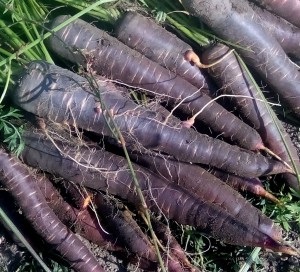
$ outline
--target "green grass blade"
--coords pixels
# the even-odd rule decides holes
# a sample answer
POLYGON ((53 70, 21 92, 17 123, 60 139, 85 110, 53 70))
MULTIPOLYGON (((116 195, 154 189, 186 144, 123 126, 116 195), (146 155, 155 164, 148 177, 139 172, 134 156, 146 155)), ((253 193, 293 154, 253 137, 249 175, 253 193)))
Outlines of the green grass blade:
POLYGON ((252 265, 258 257, 259 253, 261 250, 261 248, 257 247, 252 251, 252 252, 243 265, 239 270, 238 272, 248 272, 252 265))
MULTIPOLYGON (((0 70, 2 66, 6 65, 14 59, 15 59, 19 56, 18 55, 28 51, 37 45, 57 31, 61 29, 75 20, 79 18, 85 14, 89 12, 98 6, 107 3, 115 2, 117 0, 99 0, 78 13, 71 17, 62 24, 58 26, 50 31, 47 32, 42 36, 36 39, 32 42, 23 46, 15 53, 11 55, 11 56, 0 62, 0 70)), ((33 57, 32 57, 32 59, 37 59, 33 57)))
POLYGON ((44 271, 48 272, 52 272, 51 271, 48 267, 43 261, 37 253, 29 243, 23 235, 10 219, 6 214, 0 206, 0 215, 1 221, 5 223, 8 227, 11 230, 27 249, 38 262, 44 270, 44 271))

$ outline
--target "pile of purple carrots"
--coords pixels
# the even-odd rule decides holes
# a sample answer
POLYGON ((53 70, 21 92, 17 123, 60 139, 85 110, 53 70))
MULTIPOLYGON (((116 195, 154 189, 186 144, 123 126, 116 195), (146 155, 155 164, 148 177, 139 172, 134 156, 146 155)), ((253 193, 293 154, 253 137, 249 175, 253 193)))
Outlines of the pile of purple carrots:
MULTIPOLYGON (((197 55, 191 46, 152 20, 134 12, 128 12, 117 22, 114 36, 80 19, 72 22, 53 34, 45 43, 57 57, 81 68, 81 74, 41 60, 28 63, 18 78, 12 101, 35 119, 26 128, 23 136, 25 147, 19 159, 0 149, 0 180, 12 194, 36 232, 76 271, 104 271, 96 259, 72 231, 101 246, 113 251, 130 252, 133 263, 137 259, 144 270, 156 270, 159 262, 158 250, 128 210, 127 205, 143 213, 146 209, 150 212, 153 229, 161 244, 161 258, 168 271, 201 271, 192 265, 166 225, 157 219, 161 215, 180 224, 193 226, 211 236, 228 244, 263 248, 289 255, 299 256, 299 252, 283 242, 282 229, 255 207, 238 192, 245 190, 279 203, 275 196, 265 190, 259 178, 277 174, 292 189, 299 191, 300 163, 296 148, 250 73, 248 67, 273 91, 278 94, 280 104, 296 117, 300 117, 300 75, 297 66, 289 59, 300 57, 299 35, 300 19, 300 4, 291 10, 288 4, 296 1, 286 1, 281 5, 274 1, 216 0, 207 1, 193 0, 182 0, 183 5, 191 16, 196 16, 228 44, 215 42, 197 55), (236 115, 214 98, 216 90, 234 104, 236 115), (63 179, 65 200, 50 180, 54 176, 63 179), (147 101, 134 100, 131 92, 147 94, 147 101), (213 137, 200 132, 203 127, 219 137, 213 137), (30 167, 40 169, 43 173, 34 173, 30 167), (281 12, 288 8, 292 13, 281 12)), ((49 27, 53 29, 71 17, 66 15, 55 18, 49 27)))

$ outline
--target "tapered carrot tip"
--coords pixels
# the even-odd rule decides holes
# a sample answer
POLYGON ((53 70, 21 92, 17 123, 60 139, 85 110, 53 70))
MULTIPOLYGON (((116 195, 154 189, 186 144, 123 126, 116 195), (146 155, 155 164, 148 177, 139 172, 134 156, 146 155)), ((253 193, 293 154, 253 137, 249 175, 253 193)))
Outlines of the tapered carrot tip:
POLYGON ((283 160, 276 154, 272 151, 266 147, 261 147, 260 150, 264 150, 266 152, 270 155, 272 156, 283 163, 287 168, 288 169, 292 172, 289 173, 295 174, 295 172, 291 166, 286 162, 283 160))
POLYGON ((261 186, 260 185, 256 185, 255 188, 255 194, 259 196, 263 197, 277 204, 281 201, 272 194, 266 190, 261 186))
POLYGON ((268 173, 265 174, 271 174, 288 173, 296 175, 295 174, 295 173, 293 169, 292 169, 288 166, 282 162, 281 161, 277 161, 273 160, 272 170, 268 173))
POLYGON ((282 245, 270 238, 265 243, 264 247, 270 249, 275 252, 278 252, 292 256, 300 257, 300 252, 298 250, 291 247, 290 246, 282 245))

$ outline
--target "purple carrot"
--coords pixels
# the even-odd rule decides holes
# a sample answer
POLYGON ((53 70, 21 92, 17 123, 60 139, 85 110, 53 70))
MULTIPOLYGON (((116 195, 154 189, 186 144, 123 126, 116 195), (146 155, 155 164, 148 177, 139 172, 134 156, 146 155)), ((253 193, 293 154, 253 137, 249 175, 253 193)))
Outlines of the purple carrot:
POLYGON ((221 1, 215 0, 208 1, 202 0, 182 0, 182 2, 188 12, 198 17, 205 23, 217 34, 226 41, 239 45, 236 49, 247 63, 271 86, 273 90, 277 92, 283 105, 287 107, 295 114, 300 117, 300 74, 296 65, 290 61, 286 54, 275 38, 268 33, 256 20, 257 16, 246 0, 225 0, 221 1))
POLYGON ((291 23, 298 27, 300 27, 300 15, 299 17, 300 11, 300 1, 298 0, 249 0, 253 2, 254 2, 264 8, 285 19, 291 23))
POLYGON ((288 22, 282 18, 275 15, 266 10, 259 7, 253 4, 251 5, 257 16, 258 14, 257 20, 266 31, 276 38, 276 39, 287 54, 300 59, 300 28, 296 27, 288 22))
POLYGON ((184 188, 186 188, 197 198, 218 205, 239 220, 251 223, 252 222, 255 227, 258 226, 257 222, 262 222, 259 226, 259 230, 267 234, 276 240, 280 240, 282 231, 280 227, 273 224, 272 220, 265 216, 241 195, 229 186, 202 168, 196 165, 188 164, 179 162, 171 158, 156 156, 149 156, 137 153, 131 155, 133 160, 144 166, 159 175, 175 183, 184 188), (266 226, 270 226, 267 229, 266 226))
MULTIPOLYGON (((232 100, 242 118, 251 125, 258 131, 266 146, 284 161, 294 168, 296 173, 300 173, 300 163, 297 151, 289 136, 270 106, 265 102, 261 92, 257 88, 248 73, 237 59, 235 55, 232 53, 227 55, 227 59, 209 68, 209 72, 221 89, 222 93, 233 95, 232 100)), ((225 45, 217 44, 205 51, 202 58, 205 63, 212 63, 227 53, 230 49, 225 45)), ((286 174, 283 176, 289 185, 296 190, 300 189, 296 175, 286 174)))
MULTIPOLYGON (((143 88, 149 95, 155 95, 172 106, 176 105, 184 114, 191 115, 201 112, 197 117, 214 131, 223 135, 223 137, 249 150, 256 150, 263 149, 264 147, 258 133, 250 127, 244 124, 241 120, 203 93, 190 83, 158 64, 150 60, 136 51, 130 48, 105 32, 91 25, 84 21, 78 19, 62 29, 49 38, 48 43, 49 47, 56 53, 62 57, 83 66, 91 69, 101 75, 139 88, 143 88)), ((53 28, 65 21, 70 16, 59 16, 52 23, 51 27, 53 28)))
POLYGON ((214 169, 208 169, 209 172, 216 177, 223 181, 231 187, 235 189, 235 190, 248 192, 252 193, 257 196, 263 197, 272 201, 276 203, 280 202, 275 196, 266 190, 263 186, 262 182, 257 178, 245 178, 238 176, 213 168, 214 169))
MULTIPOLYGON (((75 233, 77 233, 86 239, 94 243, 111 251, 119 251, 123 250, 117 238, 112 237, 112 235, 104 232, 99 224, 101 224, 93 213, 87 209, 79 209, 71 205, 64 200, 57 190, 48 179, 43 176, 35 175, 35 179, 49 206, 63 223, 74 230, 75 233)), ((68 186, 72 186, 71 184, 68 186)))
POLYGON ((141 257, 156 263, 158 261, 154 246, 152 245, 147 236, 143 233, 141 229, 137 223, 133 218, 130 212, 121 204, 114 201, 112 197, 102 195, 101 193, 97 193, 93 200, 97 209, 97 211, 103 219, 105 225, 123 244, 129 251, 141 257))
POLYGON ((115 27, 115 34, 118 39, 131 48, 139 52, 151 60, 160 64, 177 75, 182 77, 205 93, 209 95, 211 87, 204 72, 195 65, 191 64, 185 57, 186 52, 194 50, 191 46, 158 24, 153 20, 135 12, 126 12, 117 23, 115 27))
POLYGON ((291 170, 280 162, 226 143, 220 140, 212 138, 185 127, 175 128, 165 124, 165 117, 158 112, 155 112, 135 103, 126 96, 112 83, 107 81, 103 78, 98 78, 96 85, 93 90, 88 80, 65 69, 39 61, 31 63, 21 76, 14 94, 14 101, 25 110, 52 121, 71 125, 106 136, 115 137, 114 129, 111 124, 112 119, 122 134, 128 147, 132 149, 150 149, 154 151, 167 153, 182 161, 206 164, 220 168, 225 171, 247 177, 253 177, 284 172, 291 172, 291 170), (107 109, 109 109, 110 117, 107 109))
POLYGON ((155 231, 156 235, 162 242, 166 249, 166 250, 165 254, 168 255, 164 258, 168 260, 168 268, 170 272, 173 271, 182 271, 189 272, 187 271, 196 272, 201 272, 198 268, 194 267, 190 262, 187 257, 187 255, 183 248, 180 245, 176 239, 172 234, 168 226, 164 224, 156 219, 153 219, 152 222, 153 227, 155 231))
POLYGON ((85 272, 104 271, 93 255, 77 236, 74 235, 57 217, 48 205, 41 191, 37 185, 34 176, 32 176, 30 170, 15 157, 8 154, 2 149, 0 149, 0 176, 2 184, 8 189, 22 210, 25 216, 33 226, 39 235, 66 260, 75 271, 85 272))
MULTIPOLYGON (((253 246, 258 246, 294 255, 298 254, 294 250, 289 247, 282 245, 267 235, 259 231, 259 226, 256 228, 248 222, 242 222, 235 218, 217 205, 196 198, 185 189, 173 183, 166 182, 146 169, 133 164, 134 170, 145 200, 149 209, 156 213, 163 213, 167 218, 175 220, 179 223, 198 227, 210 235, 227 243, 238 245, 253 246)), ((95 150, 82 146, 78 149, 60 142, 54 139, 55 145, 50 141, 38 134, 30 136, 23 135, 26 145, 22 155, 24 161, 34 167, 38 167, 43 170, 62 177, 75 183, 83 185, 96 190, 101 190, 120 197, 132 203, 139 209, 141 201, 137 194, 130 170, 127 165, 127 161, 123 158, 103 150, 95 150)), ((262 226, 263 230, 268 226, 262 226)), ((258 226, 262 222, 257 222, 258 226)))

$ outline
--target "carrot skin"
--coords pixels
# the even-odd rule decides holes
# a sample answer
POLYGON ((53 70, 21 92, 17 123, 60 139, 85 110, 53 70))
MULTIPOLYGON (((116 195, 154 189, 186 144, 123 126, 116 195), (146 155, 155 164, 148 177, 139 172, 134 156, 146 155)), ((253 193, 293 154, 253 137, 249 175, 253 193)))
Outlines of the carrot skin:
MULTIPOLYGON (((166 117, 135 103, 122 94, 111 82, 106 82, 104 78, 99 78, 97 89, 103 103, 112 113, 114 121, 121 132, 128 147, 132 149, 136 149, 141 147, 164 152, 173 156, 182 161, 206 164, 220 168, 225 171, 247 177, 255 177, 263 175, 280 173, 290 171, 281 162, 270 159, 259 154, 230 145, 220 140, 209 137, 187 128, 174 128, 163 124, 166 117)), ((103 135, 114 137, 112 130, 107 124, 105 112, 95 112, 95 108, 100 105, 94 94, 95 90, 91 89, 89 82, 84 78, 69 71, 53 65, 38 61, 31 64, 21 77, 13 98, 16 104, 25 110, 58 123, 65 123, 103 135)))
POLYGON ((98 271, 104 271, 95 258, 83 243, 64 225, 60 221, 49 207, 41 191, 38 187, 28 168, 20 162, 17 158, 10 155, 2 149, 0 151, 0 174, 2 182, 11 193, 20 206, 23 211, 25 216, 29 220, 41 237, 57 251, 61 254, 75 271, 85 272, 98 271))
POLYGON ((296 26, 300 28, 300 16, 299 18, 300 10, 300 4, 298 0, 284 0, 286 1, 278 0, 252 0, 250 1, 254 2, 264 8, 285 19, 296 26))
POLYGON ((284 50, 287 54, 300 59, 300 29, 292 25, 282 18, 275 15, 270 12, 255 5, 250 5, 258 16, 258 21, 262 26, 263 28, 274 36, 284 50))
POLYGON ((257 196, 263 197, 272 201, 276 203, 280 202, 276 197, 265 189, 264 188, 262 182, 257 178, 245 178, 227 173, 223 171, 213 168, 215 169, 207 169, 210 173, 224 182, 234 189, 240 191, 250 192, 251 193, 257 196))
POLYGON ((115 34, 118 39, 131 48, 139 52, 153 61, 158 63, 179 76, 185 79, 203 92, 208 95, 211 93, 209 83, 203 71, 185 59, 185 53, 190 50, 193 50, 191 46, 158 24, 153 20, 135 12, 126 12, 117 23, 115 27, 115 34))
MULTIPOLYGON (((209 73, 213 77, 223 93, 237 96, 231 98, 237 109, 244 121, 253 126, 259 133, 265 145, 287 163, 291 166, 295 165, 298 173, 300 173, 300 163, 297 151, 289 136, 286 132, 280 121, 275 114, 271 115, 272 109, 261 100, 261 97, 248 74, 238 61, 233 53, 227 56, 226 61, 221 62, 208 69, 209 73)), ((203 61, 206 63, 213 63, 218 59, 227 53, 230 49, 226 45, 218 44, 206 50, 202 56, 203 61)), ((284 177, 287 182, 293 189, 298 190, 300 189, 296 175, 285 174, 284 177)))
MULTIPOLYGON (((196 117, 210 127, 214 132, 221 133, 228 140, 250 150, 257 150, 263 147, 261 139, 257 132, 250 127, 246 125, 238 118, 224 108, 187 81, 137 52, 101 30, 81 20, 77 20, 64 28, 48 39, 48 46, 55 52, 62 57, 85 67, 90 67, 100 75, 143 89, 150 95, 154 95, 173 106, 183 101, 178 107, 184 114, 193 115, 202 110, 204 110, 196 117), (73 32, 77 36, 82 38, 74 39, 73 32), (236 127, 243 128, 237 131, 236 127)), ((52 28, 65 21, 69 17, 65 16, 59 16, 52 23, 52 28)))
POLYGON ((204 169, 197 165, 188 164, 179 162, 171 158, 167 158, 158 156, 149 156, 136 153, 131 155, 134 161, 144 166, 159 175, 186 189, 197 198, 218 205, 239 220, 243 222, 248 222, 259 229, 262 232, 277 240, 282 240, 282 229, 278 226, 274 225, 274 222, 263 214, 246 200, 243 196, 226 184, 208 172, 204 169))
POLYGON ((221 3, 216 0, 208 2, 201 0, 183 0, 182 2, 186 9, 192 14, 197 16, 217 33, 220 37, 240 46, 237 50, 243 57, 248 64, 271 86, 274 91, 278 93, 282 104, 288 107, 299 117, 300 115, 300 74, 296 65, 290 61, 286 54, 274 37, 264 30, 260 24, 255 21, 256 15, 249 3, 244 0, 225 0, 221 3))
MULTIPOLYGON (((156 213, 163 213, 168 218, 176 221, 181 224, 185 224, 197 227, 214 237, 227 243, 238 245, 266 247, 264 245, 272 245, 271 249, 275 251, 284 250, 281 245, 269 236, 261 232, 256 228, 246 222, 242 222, 235 218, 223 209, 216 205, 196 198, 185 189, 173 183, 165 182, 157 176, 143 168, 133 165, 138 181, 146 202, 149 209, 156 213)), ((73 148, 67 146, 56 141, 56 145, 61 151, 57 150, 53 143, 48 140, 44 139, 39 135, 38 138, 27 140, 25 136, 26 146, 22 154, 23 160, 34 167, 38 167, 43 170, 62 177, 75 183, 83 185, 96 190, 101 190, 116 195, 134 204, 138 209, 141 204, 140 200, 136 193, 135 187, 125 159, 102 150, 91 150, 80 146, 80 154, 73 148)))

